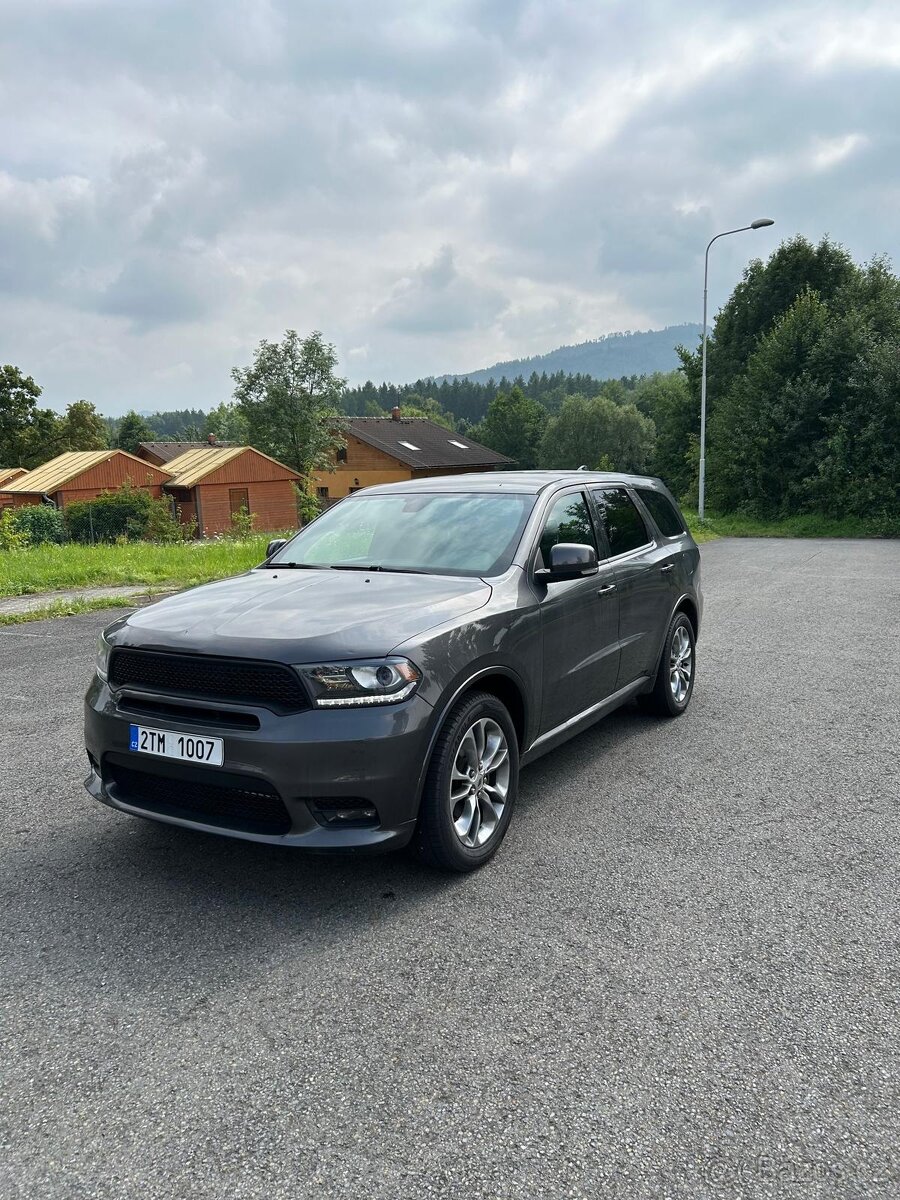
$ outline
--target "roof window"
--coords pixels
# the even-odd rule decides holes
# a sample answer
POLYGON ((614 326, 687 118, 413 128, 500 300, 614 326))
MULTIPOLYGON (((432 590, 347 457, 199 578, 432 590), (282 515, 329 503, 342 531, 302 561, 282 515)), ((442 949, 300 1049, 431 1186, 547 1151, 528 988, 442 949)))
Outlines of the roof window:
POLYGON ((461 449, 470 449, 467 445, 461 442, 454 439, 448 439, 448 443, 461 449))
POLYGON ((412 451, 419 451, 421 448, 407 441, 400 440, 398 444, 412 451))

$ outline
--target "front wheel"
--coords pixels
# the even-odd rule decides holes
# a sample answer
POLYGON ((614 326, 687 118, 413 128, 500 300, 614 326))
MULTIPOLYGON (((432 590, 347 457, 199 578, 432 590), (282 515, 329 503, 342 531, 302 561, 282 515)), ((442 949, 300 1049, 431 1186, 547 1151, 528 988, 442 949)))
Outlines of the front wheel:
POLYGON ((695 633, 689 617, 683 612, 675 612, 668 628, 657 675, 651 692, 638 698, 643 709, 661 716, 676 717, 684 713, 691 699, 695 680, 696 660, 695 633))
POLYGON ((444 869, 465 873, 480 867, 496 852, 508 828, 518 787, 518 746, 515 731, 507 709, 495 696, 483 692, 466 695, 452 708, 437 739, 424 786, 415 846, 422 859, 444 869))

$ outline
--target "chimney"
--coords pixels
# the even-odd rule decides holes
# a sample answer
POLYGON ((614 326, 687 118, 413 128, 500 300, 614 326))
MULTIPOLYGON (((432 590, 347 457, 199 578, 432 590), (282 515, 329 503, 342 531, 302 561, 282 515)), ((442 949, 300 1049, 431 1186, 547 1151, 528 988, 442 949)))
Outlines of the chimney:
POLYGON ((213 433, 208 433, 207 440, 209 445, 214 446, 217 444, 217 436, 213 433))
POLYGON ((394 406, 391 411, 391 419, 394 421, 401 421, 401 410, 399 406, 394 406))

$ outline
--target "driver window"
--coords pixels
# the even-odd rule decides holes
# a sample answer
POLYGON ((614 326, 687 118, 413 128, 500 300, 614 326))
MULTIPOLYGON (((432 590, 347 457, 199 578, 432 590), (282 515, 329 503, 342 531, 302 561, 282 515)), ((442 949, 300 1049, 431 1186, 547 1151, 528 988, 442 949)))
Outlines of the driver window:
POLYGON ((580 492, 559 497, 553 504, 548 514, 543 532, 535 565, 538 570, 549 566, 549 553, 552 546, 561 543, 573 543, 589 545, 599 552, 592 522, 584 497, 580 492))

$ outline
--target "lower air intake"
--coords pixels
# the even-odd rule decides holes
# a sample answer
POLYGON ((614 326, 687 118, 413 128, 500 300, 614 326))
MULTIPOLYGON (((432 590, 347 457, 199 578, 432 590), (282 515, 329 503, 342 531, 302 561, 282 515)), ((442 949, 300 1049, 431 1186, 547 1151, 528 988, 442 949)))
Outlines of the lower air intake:
POLYGON ((149 772, 107 760, 104 764, 104 781, 115 799, 143 811, 246 832, 276 835, 288 834, 292 824, 290 816, 280 797, 273 787, 264 781, 241 775, 219 776, 214 782, 192 773, 190 777, 180 777, 160 772, 149 772))

